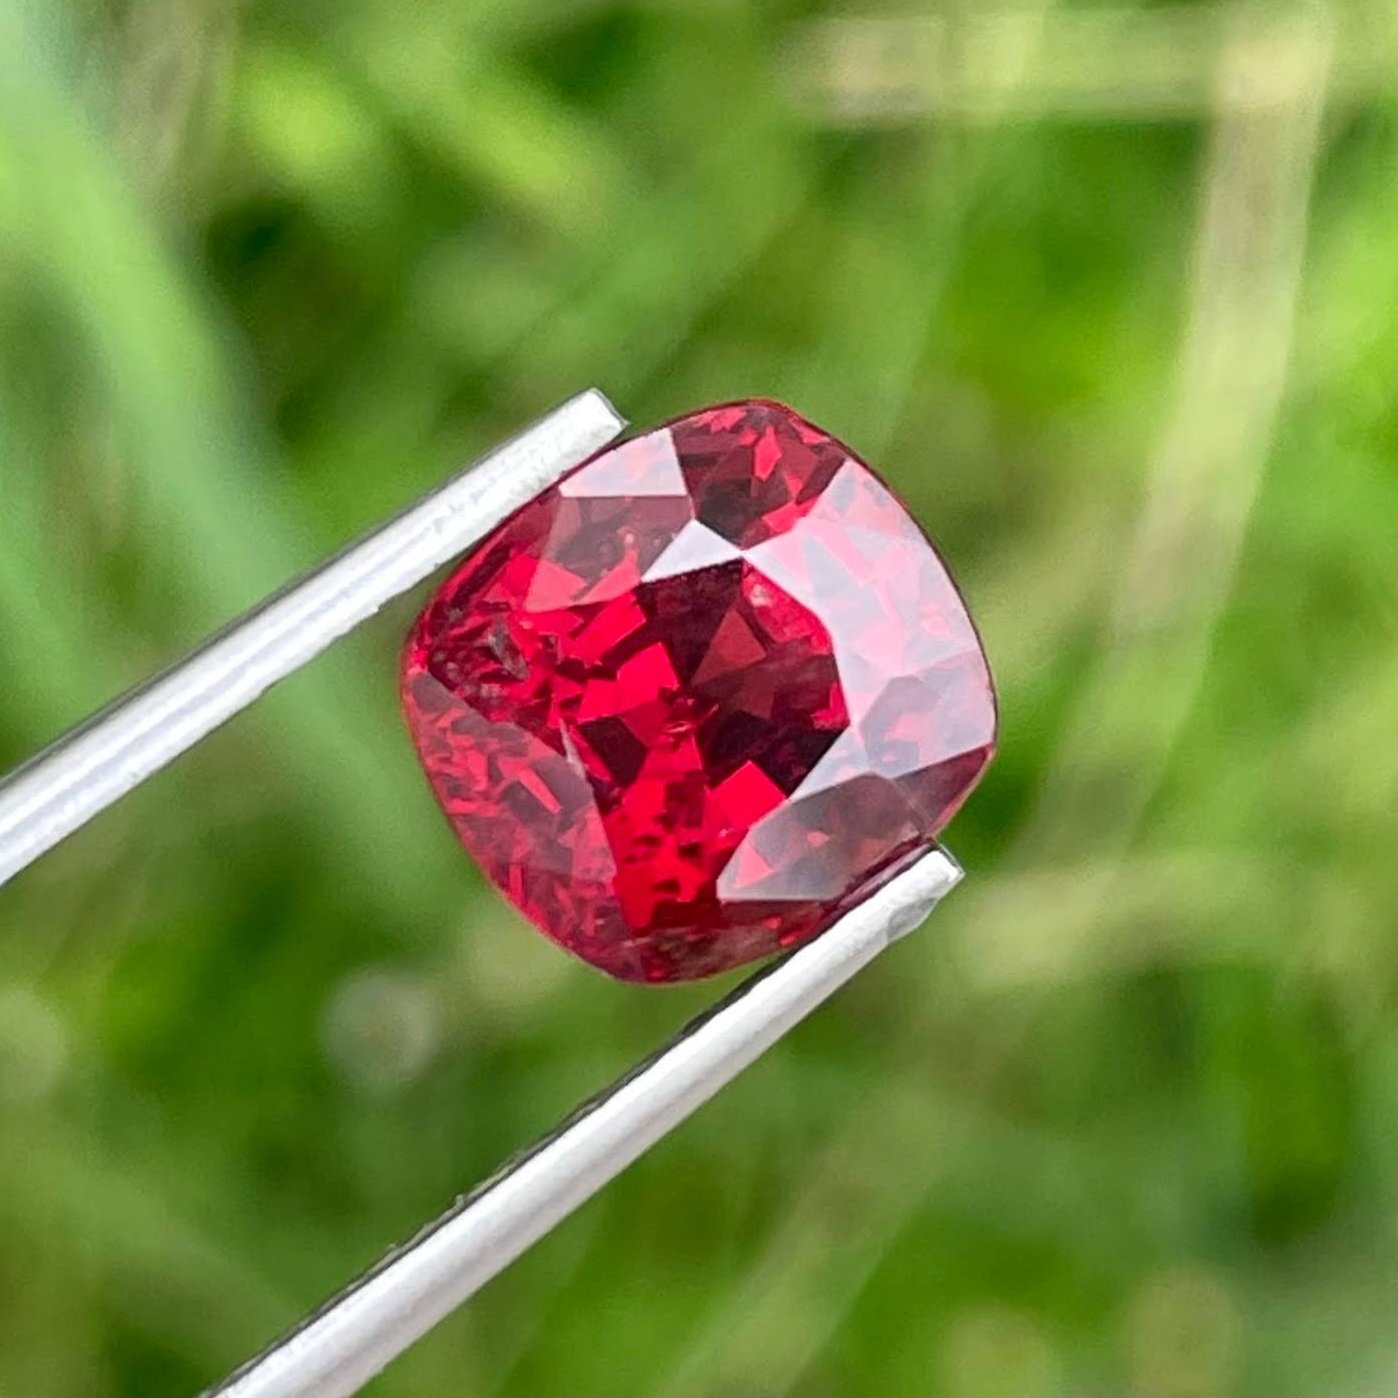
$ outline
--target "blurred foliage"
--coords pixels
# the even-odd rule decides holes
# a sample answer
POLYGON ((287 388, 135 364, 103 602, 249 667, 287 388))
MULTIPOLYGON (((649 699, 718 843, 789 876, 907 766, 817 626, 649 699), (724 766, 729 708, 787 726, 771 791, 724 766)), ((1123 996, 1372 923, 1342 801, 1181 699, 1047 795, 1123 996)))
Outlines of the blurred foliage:
MULTIPOLYGON (((1398 43, 1384 9, 898 5, 841 21, 813 7, 716 0, 130 0, 0 0, 0 763, 10 764, 551 403, 597 382, 640 424, 726 396, 781 396, 880 462, 936 534, 980 617, 1002 691, 1005 749, 950 842, 974 875, 938 917, 379 1381, 374 1394, 981 1397, 1382 1395, 1398 1383, 1398 944, 1393 933, 1398 611, 1398 43)), ((459 856, 417 772, 397 716, 392 667, 412 598, 325 657, 0 893, 0 1396, 193 1394, 708 1002, 714 985, 651 994, 604 981, 521 928, 459 856)))

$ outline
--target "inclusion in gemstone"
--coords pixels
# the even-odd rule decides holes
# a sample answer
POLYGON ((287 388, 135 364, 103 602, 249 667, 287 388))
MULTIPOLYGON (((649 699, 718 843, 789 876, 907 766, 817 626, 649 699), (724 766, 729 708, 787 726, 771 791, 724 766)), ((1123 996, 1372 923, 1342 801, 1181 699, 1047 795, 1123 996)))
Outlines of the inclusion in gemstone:
POLYGON ((456 833, 498 887, 553 940, 618 978, 662 982, 704 976, 806 940, 927 847, 968 795, 994 751, 997 712, 985 655, 953 581, 920 528, 870 469, 839 442, 783 406, 759 399, 698 411, 602 452, 510 517, 450 576, 415 623, 403 657, 402 696, 409 727, 434 791, 456 833))

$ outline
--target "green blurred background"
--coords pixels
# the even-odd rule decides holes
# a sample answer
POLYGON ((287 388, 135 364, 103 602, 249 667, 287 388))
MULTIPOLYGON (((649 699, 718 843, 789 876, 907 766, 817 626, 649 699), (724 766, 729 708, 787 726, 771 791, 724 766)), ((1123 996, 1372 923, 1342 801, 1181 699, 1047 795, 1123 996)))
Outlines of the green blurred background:
MULTIPOLYGON (((935 533, 979 616, 1003 695, 1004 751, 950 839, 972 876, 942 913, 381 1379, 373 1394, 601 1398, 1388 1396, 1398 1388, 1398 870, 1393 845, 1398 693, 1398 20, 1389 7, 928 6, 571 0, 0 1, 0 766, 8 766, 545 407, 596 382, 639 424, 730 396, 778 395, 879 462, 935 533)), ((486 891, 438 817, 395 712, 394 655, 417 599, 406 599, 0 892, 0 1396, 192 1395, 710 1001, 715 985, 651 992, 611 983, 548 947, 486 891)))

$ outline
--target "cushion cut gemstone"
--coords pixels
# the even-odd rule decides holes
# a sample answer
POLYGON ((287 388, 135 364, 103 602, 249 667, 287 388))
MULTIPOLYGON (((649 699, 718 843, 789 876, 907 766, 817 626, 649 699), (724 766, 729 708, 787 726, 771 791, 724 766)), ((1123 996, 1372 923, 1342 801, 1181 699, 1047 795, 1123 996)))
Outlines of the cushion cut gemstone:
POLYGON ((809 938, 932 842, 974 786, 995 748, 996 708, 985 655, 953 581, 919 527, 868 467, 836 440, 779 404, 752 400, 697 412, 602 452, 507 520, 452 575, 415 622, 403 659, 402 696, 411 732, 436 795, 457 834, 499 888, 550 937, 597 967, 627 980, 672 981, 714 973, 809 938))

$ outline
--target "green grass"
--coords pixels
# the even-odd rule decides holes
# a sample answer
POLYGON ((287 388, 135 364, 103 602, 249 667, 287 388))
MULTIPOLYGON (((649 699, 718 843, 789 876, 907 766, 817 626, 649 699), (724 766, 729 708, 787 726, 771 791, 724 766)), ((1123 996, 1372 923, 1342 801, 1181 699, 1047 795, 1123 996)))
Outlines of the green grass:
MULTIPOLYGON (((980 1398, 1363 1398, 1391 1392, 1398 1363, 1398 942, 1395 938, 1398 667, 1398 48, 1383 10, 1024 7, 903 32, 823 27, 818 8, 717 2, 218 0, 0 0, 0 757, 7 766, 553 402, 596 382, 639 424, 733 395, 781 396, 877 460, 934 531, 981 619, 1003 698, 1004 751, 949 839, 972 876, 934 920, 381 1379, 374 1395, 980 1398)), ((562 959, 489 894, 444 831, 397 720, 393 668, 408 598, 0 892, 0 1398, 192 1395, 710 1001, 717 987, 639 993, 562 959)))

